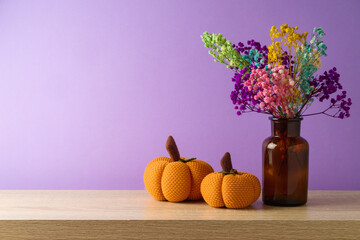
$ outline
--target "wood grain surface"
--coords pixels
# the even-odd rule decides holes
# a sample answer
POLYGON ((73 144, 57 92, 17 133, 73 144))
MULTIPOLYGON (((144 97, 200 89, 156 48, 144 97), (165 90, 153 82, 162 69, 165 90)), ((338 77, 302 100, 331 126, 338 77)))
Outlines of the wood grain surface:
POLYGON ((7 239, 129 239, 327 239, 360 239, 360 191, 310 191, 308 203, 304 206, 296 207, 275 207, 263 205, 260 199, 248 208, 238 210, 219 208, 212 208, 201 201, 195 202, 190 201, 181 203, 160 202, 153 199, 144 191, 125 191, 121 190, 99 191, 66 191, 0 190, 0 240, 7 239))

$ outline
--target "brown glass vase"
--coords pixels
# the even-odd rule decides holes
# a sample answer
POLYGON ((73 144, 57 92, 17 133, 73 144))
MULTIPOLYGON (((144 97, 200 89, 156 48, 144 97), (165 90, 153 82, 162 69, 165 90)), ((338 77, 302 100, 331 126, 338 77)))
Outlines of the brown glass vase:
POLYGON ((265 139, 262 146, 263 162, 263 190, 262 197, 264 204, 280 206, 296 206, 304 204, 307 202, 308 185, 308 169, 309 147, 308 142, 300 136, 300 128, 301 118, 287 119, 270 118, 271 122, 271 136, 265 139))

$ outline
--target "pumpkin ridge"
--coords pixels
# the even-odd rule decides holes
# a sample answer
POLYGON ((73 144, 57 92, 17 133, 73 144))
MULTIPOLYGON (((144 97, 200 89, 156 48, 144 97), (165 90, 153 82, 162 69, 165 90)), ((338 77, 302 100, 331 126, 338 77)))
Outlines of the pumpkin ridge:
POLYGON ((182 163, 178 161, 170 163, 166 166, 162 175, 161 182, 161 186, 162 192, 167 200, 171 202, 178 202, 183 201, 187 199, 191 191, 191 176, 190 170, 187 165, 182 163))
POLYGON ((223 179, 222 189, 221 189, 225 206, 228 208, 244 208, 250 205, 251 204, 254 197, 253 194, 252 185, 250 181, 248 179, 244 178, 240 175, 226 175, 223 179))
POLYGON ((190 200, 199 200, 203 198, 202 194, 201 193, 201 185, 202 181, 208 174, 213 173, 213 168, 207 163, 203 161, 199 160, 194 160, 186 163, 190 171, 191 179, 191 191, 187 199, 190 200))
POLYGON ((168 161, 159 159, 160 158, 156 158, 148 164, 145 170, 143 180, 144 178, 144 183, 145 187, 152 197, 153 196, 155 199, 160 200, 166 200, 162 192, 161 184, 161 180, 163 172, 165 168, 169 163, 168 161))
POLYGON ((206 176, 203 180, 201 184, 201 193, 206 203, 213 207, 223 207, 225 206, 221 190, 222 186, 223 179, 225 175, 222 174, 218 172, 214 173, 211 173, 206 176))
POLYGON ((254 198, 253 202, 254 202, 260 197, 261 191, 261 186, 260 182, 256 176, 250 173, 243 173, 243 176, 247 178, 252 183, 254 192, 254 198))

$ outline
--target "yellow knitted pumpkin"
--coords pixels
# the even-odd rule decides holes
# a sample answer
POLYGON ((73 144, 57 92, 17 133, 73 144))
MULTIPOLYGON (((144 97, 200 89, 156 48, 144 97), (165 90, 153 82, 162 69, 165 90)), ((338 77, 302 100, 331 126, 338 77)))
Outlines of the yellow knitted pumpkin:
POLYGON ((201 184, 201 193, 204 199, 210 206, 215 207, 240 208, 244 208, 248 206, 254 202, 259 198, 261 191, 261 186, 259 181, 257 177, 249 173, 239 172, 232 168, 231 157, 227 151, 221 161, 221 164, 223 171, 212 173, 206 176, 203 180, 201 184))
POLYGON ((202 198, 200 191, 200 186, 204 177, 210 173, 214 172, 213 168, 208 163, 194 158, 188 159, 181 157, 175 142, 172 136, 169 136, 166 144, 166 148, 171 158, 165 157, 158 157, 151 161, 147 166, 144 173, 144 183, 147 190, 156 200, 167 200, 173 202, 178 202, 186 200, 198 200, 202 198))

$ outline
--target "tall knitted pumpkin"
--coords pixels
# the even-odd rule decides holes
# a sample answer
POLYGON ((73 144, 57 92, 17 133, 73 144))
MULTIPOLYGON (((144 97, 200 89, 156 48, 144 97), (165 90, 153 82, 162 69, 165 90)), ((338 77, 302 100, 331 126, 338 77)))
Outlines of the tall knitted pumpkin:
POLYGON ((248 206, 254 202, 259 198, 261 191, 261 186, 259 181, 257 177, 249 173, 239 172, 232 168, 231 157, 227 151, 221 160, 221 164, 223 171, 212 173, 206 176, 203 180, 201 184, 201 192, 204 199, 210 206, 215 207, 240 208, 244 208, 248 206))
POLYGON ((151 161, 147 166, 144 173, 144 183, 147 190, 156 200, 167 200, 171 202, 178 202, 186 200, 198 200, 202 198, 200 191, 200 186, 204 177, 210 173, 214 172, 213 168, 206 162, 192 158, 188 159, 181 157, 175 142, 172 136, 169 136, 166 144, 166 148, 171 158, 165 157, 158 157, 151 161))

